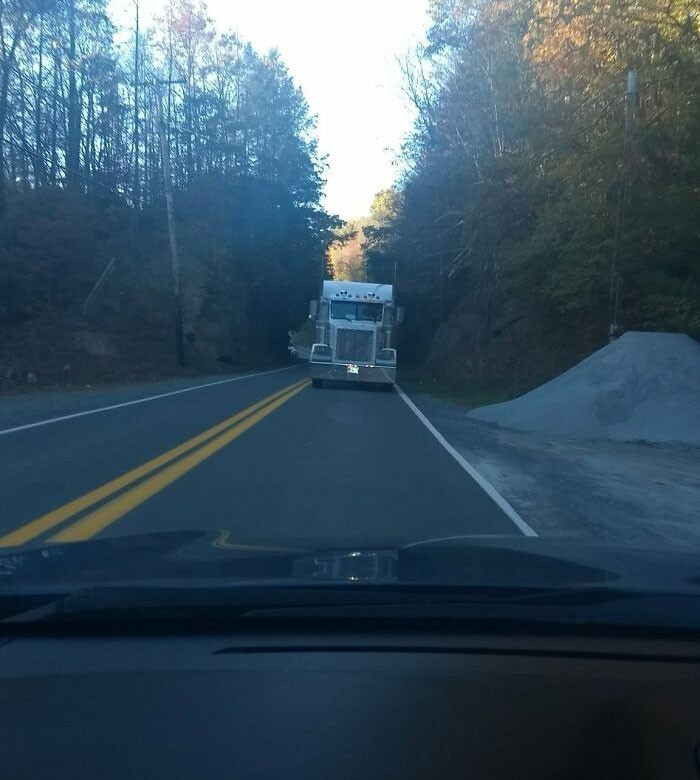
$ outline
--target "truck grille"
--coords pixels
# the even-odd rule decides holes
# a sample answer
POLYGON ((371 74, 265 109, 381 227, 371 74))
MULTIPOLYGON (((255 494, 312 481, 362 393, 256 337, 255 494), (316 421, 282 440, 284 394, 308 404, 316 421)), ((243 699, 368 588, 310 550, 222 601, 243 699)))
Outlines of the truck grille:
POLYGON ((336 352, 336 359, 345 361, 345 360, 365 362, 371 362, 372 358, 373 344, 373 331, 369 330, 349 329, 337 329, 336 352))

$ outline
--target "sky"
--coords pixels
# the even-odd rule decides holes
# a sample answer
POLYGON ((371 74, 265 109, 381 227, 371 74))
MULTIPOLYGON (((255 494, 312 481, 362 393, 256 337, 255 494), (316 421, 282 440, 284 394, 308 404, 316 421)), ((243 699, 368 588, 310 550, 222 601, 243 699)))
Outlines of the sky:
MULTIPOLYGON (((320 154, 327 156, 325 207, 345 219, 367 215, 375 192, 392 185, 400 171, 398 157, 402 141, 411 130, 414 114, 402 90, 402 77, 398 59, 423 39, 428 23, 427 10, 428 0, 208 0, 207 7, 218 31, 233 29, 260 51, 278 48, 296 83, 304 92, 312 114, 317 115, 317 133, 320 154)), ((118 26, 131 27, 133 4, 125 0, 113 0, 112 15, 118 26)), ((159 14, 163 4, 157 0, 141 0, 142 15, 159 14)))

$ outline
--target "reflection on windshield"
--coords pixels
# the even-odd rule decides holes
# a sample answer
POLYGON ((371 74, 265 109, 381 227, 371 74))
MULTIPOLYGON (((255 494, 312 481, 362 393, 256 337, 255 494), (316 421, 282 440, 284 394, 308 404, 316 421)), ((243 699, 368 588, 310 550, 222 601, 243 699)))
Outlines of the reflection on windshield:
POLYGON ((333 301, 331 305, 331 317, 334 319, 348 319, 362 321, 381 322, 383 313, 383 305, 375 303, 356 302, 346 301, 333 301))

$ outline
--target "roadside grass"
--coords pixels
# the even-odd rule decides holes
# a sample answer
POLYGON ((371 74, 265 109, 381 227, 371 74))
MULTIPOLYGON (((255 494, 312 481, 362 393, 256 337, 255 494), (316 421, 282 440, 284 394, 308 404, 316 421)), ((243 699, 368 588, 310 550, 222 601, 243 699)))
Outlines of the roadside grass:
POLYGON ((415 393, 425 393, 439 399, 470 410, 483 406, 510 400, 523 392, 511 387, 486 385, 475 382, 453 383, 433 376, 421 369, 398 367, 398 384, 410 394, 415 393))
POLYGON ((108 368, 92 363, 87 366, 77 375, 68 376, 62 380, 58 379, 40 380, 35 383, 28 383, 21 377, 9 381, 0 375, 0 399, 47 393, 78 392, 85 390, 104 390, 143 385, 144 387, 156 385, 161 382, 172 382, 192 380, 213 380, 246 373, 274 369, 293 364, 289 361, 279 360, 260 363, 225 364, 217 361, 211 361, 187 365, 183 368, 163 366, 138 366, 118 364, 108 368))

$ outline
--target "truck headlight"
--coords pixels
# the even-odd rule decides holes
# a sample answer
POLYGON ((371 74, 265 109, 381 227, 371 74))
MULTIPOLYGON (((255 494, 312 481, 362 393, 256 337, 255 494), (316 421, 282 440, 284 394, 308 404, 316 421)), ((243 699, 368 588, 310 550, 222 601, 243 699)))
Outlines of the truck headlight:
POLYGON ((391 348, 385 348, 378 350, 376 360, 376 365, 389 366, 396 366, 396 350, 391 348))

